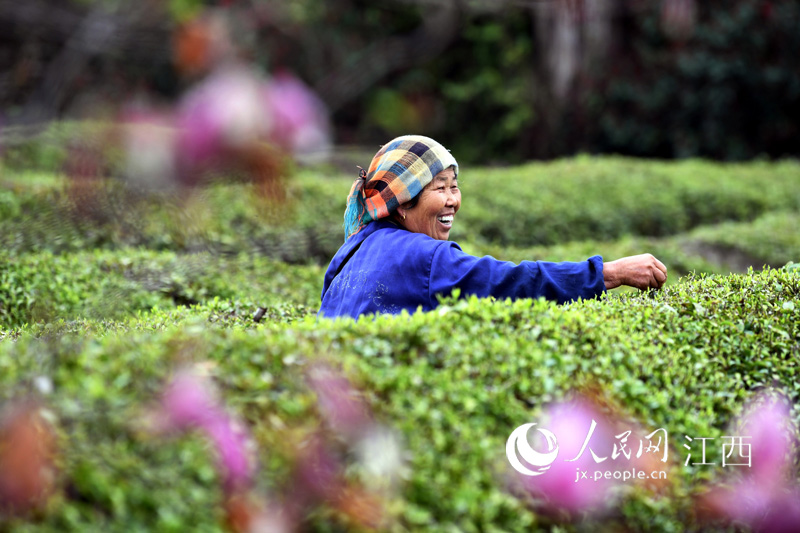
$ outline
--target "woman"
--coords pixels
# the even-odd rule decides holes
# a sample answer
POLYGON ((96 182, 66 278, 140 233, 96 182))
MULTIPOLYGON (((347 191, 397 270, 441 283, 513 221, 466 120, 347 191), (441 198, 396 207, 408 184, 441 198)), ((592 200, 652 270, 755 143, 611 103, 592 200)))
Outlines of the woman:
POLYGON ((345 213, 345 242, 333 258, 325 275, 320 315, 327 317, 349 316, 356 318, 364 314, 427 311, 438 306, 438 295, 448 295, 458 287, 462 295, 493 296, 500 299, 509 298, 542 297, 562 303, 595 297, 612 288, 627 284, 641 289, 662 287, 667 275, 667 268, 649 253, 604 263, 599 255, 582 262, 522 262, 518 265, 488 257, 479 258, 464 253, 457 244, 448 241, 450 230, 461 205, 461 194, 457 184, 458 164, 449 151, 432 139, 421 136, 402 136, 383 146, 373 159, 367 172, 362 169, 350 192, 345 213))

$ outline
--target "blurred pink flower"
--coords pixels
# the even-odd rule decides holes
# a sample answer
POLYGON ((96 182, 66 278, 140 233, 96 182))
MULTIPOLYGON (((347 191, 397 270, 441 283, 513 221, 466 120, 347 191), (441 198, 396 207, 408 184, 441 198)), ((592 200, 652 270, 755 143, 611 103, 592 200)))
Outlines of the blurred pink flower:
POLYGON ((757 531, 800 531, 800 487, 790 474, 793 463, 790 455, 794 442, 789 402, 782 396, 774 393, 764 393, 757 397, 748 411, 734 425, 738 436, 747 437, 743 442, 750 445, 751 466, 736 466, 739 477, 716 484, 698 498, 700 509, 714 519, 743 523, 757 531))
POLYGON ((767 484, 747 478, 736 482, 730 486, 717 485, 701 496, 701 508, 713 518, 746 525, 756 531, 770 532, 779 531, 793 532, 800 530, 800 491, 796 486, 792 487, 784 484, 767 484))
POLYGON ((227 416, 218 416, 211 419, 202 426, 204 431, 212 442, 217 453, 221 471, 224 477, 223 481, 226 492, 231 493, 243 488, 249 487, 253 482, 254 469, 253 465, 254 461, 252 450, 249 449, 251 441, 250 436, 245 427, 237 421, 227 416))
POLYGON ((760 483, 773 484, 776 480, 785 478, 790 465, 789 458, 794 442, 794 437, 790 430, 790 405, 782 396, 774 395, 767 395, 761 397, 754 408, 742 419, 739 435, 750 437, 749 441, 752 457, 752 465, 749 469, 747 475, 760 483))
POLYGON ((354 437, 363 432, 371 422, 368 410, 358 393, 346 378, 324 365, 318 364, 309 369, 308 380, 310 386, 317 396, 320 413, 332 429, 348 437, 354 437))
POLYGON ((783 491, 773 498, 772 505, 769 513, 761 519, 757 526, 758 531, 774 533, 793 533, 800 530, 800 489, 794 487, 793 489, 783 491))
POLYGON ((165 390, 162 401, 163 414, 167 416, 166 423, 173 429, 182 430, 193 427, 201 427, 221 416, 216 393, 211 385, 207 380, 191 370, 182 370, 177 373, 165 390))
POLYGON ((156 417, 158 430, 167 431, 200 429, 213 444, 218 458, 218 464, 226 493, 230 494, 248 487, 252 482, 255 470, 255 459, 251 449, 252 440, 244 424, 226 412, 221 406, 214 389, 208 379, 190 370, 179 371, 168 386, 162 398, 161 408, 156 417))
POLYGON ((302 508, 331 500, 344 486, 342 477, 343 465, 339 459, 319 436, 313 436, 306 444, 298 456, 293 480, 291 504, 302 508))
POLYGON ((177 151, 181 169, 186 172, 217 164, 224 158, 227 150, 243 148, 250 143, 266 139, 272 123, 271 111, 262 98, 263 79, 241 65, 226 65, 219 68, 203 81, 185 94, 179 106, 177 122, 178 130, 177 151))
POLYGON ((367 529, 371 530, 378 529, 383 521, 383 501, 380 495, 367 490, 359 484, 349 482, 345 477, 346 464, 328 440, 324 440, 324 434, 318 434, 311 437, 303 446, 295 461, 295 469, 290 488, 286 493, 284 515, 289 518, 303 516, 316 507, 322 504, 335 509, 347 516, 352 523, 359 526, 357 530, 367 529))
POLYGON ((273 119, 269 136, 271 141, 296 156, 310 156, 323 154, 331 147, 330 130, 327 111, 324 104, 311 89, 306 86, 299 78, 286 71, 279 71, 264 87, 264 97, 273 119))
MULTIPOLYGON (((612 424, 591 402, 582 397, 566 403, 554 404, 547 409, 540 427, 551 431, 557 438, 558 454, 550 468, 537 476, 521 476, 522 485, 535 497, 542 500, 546 508, 552 511, 565 511, 569 513, 596 512, 614 500, 611 491, 618 482, 614 480, 602 478, 594 482, 593 475, 595 471, 606 470, 614 464, 610 457, 614 436, 612 424), (579 472, 587 472, 590 479, 577 479, 579 472), (596 424, 586 447, 581 451, 594 423, 596 424), (597 459, 607 458, 598 462, 592 452, 596 454, 597 459)), ((531 428, 530 434, 536 434, 536 428, 531 428)))

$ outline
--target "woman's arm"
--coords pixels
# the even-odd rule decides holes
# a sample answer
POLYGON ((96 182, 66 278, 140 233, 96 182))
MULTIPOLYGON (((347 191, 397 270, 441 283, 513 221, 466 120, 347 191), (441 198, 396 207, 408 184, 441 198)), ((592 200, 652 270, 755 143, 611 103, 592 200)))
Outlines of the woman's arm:
POLYGON ((581 262, 567 262, 523 261, 518 264, 498 260, 488 256, 478 258, 465 253, 455 243, 447 242, 438 246, 432 257, 429 287, 431 306, 436 307, 436 295, 448 295, 456 288, 460 289, 462 295, 493 296, 499 299, 510 298, 534 298, 541 297, 561 303, 577 300, 594 298, 605 291, 602 257, 596 256, 581 262))
POLYGON ((603 276, 606 289, 612 289, 625 284, 643 290, 649 288, 660 288, 667 279, 667 267, 651 254, 642 254, 623 258, 613 261, 604 263, 603 270, 603 276))

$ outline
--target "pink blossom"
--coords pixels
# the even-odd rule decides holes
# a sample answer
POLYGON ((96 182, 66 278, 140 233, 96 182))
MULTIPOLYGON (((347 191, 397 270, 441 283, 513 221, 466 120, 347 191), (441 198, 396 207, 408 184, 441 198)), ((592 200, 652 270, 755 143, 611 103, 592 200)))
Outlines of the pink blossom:
POLYGON ((351 437, 363 430, 370 420, 367 408, 356 391, 345 377, 336 373, 325 365, 317 365, 309 371, 308 380, 312 389, 316 392, 320 411, 323 417, 334 430, 351 437))
POLYGON ((302 507, 325 501, 331 500, 342 487, 341 474, 343 470, 343 466, 336 455, 332 452, 321 438, 315 436, 311 438, 299 455, 296 465, 296 469, 294 479, 292 504, 298 504, 302 507))
POLYGON ((745 524, 757 531, 800 531, 800 488, 795 481, 790 481, 788 475, 793 463, 789 455, 794 443, 789 404, 784 397, 775 394, 765 393, 756 398, 748 412, 735 424, 735 435, 744 437, 743 444, 750 444, 751 466, 739 466, 738 477, 712 486, 709 491, 701 496, 701 506, 707 509, 712 517, 745 524))
POLYGON ((297 156, 308 155, 323 152, 330 148, 330 128, 326 109, 320 98, 297 77, 286 71, 280 71, 264 86, 263 93, 273 120, 269 135, 272 142, 297 156))
POLYGON ((224 477, 224 485, 226 492, 231 493, 242 487, 247 487, 251 484, 254 472, 252 455, 249 450, 250 436, 243 425, 228 416, 218 416, 208 421, 203 425, 203 429, 213 444, 218 456, 219 467, 224 477))
POLYGON ((167 388, 163 396, 159 419, 162 430, 185 430, 200 429, 213 444, 218 457, 218 463, 226 492, 230 493, 250 485, 255 471, 255 461, 249 449, 251 438, 245 426, 223 409, 210 382, 205 378, 191 371, 185 370, 178 373, 167 388))
POLYGON ((263 80, 242 66, 223 66, 187 93, 179 106, 177 125, 179 129, 177 147, 181 168, 185 170, 217 164, 224 157, 227 150, 241 148, 250 143, 265 139, 269 131, 272 118, 262 95, 263 80))
MULTIPOLYGON (((613 462, 610 457, 614 436, 611 424, 588 400, 580 398, 568 403, 555 404, 548 409, 540 427, 551 431, 557 438, 558 454, 550 468, 539 475, 521 477, 523 485, 532 495, 543 500, 546 507, 553 511, 563 510, 572 513, 598 511, 601 505, 612 500, 610 493, 616 484, 616 480, 603 478, 593 481, 594 471, 612 469, 613 462), (594 422, 596 423, 587 446, 581 451, 594 422), (589 479, 580 479, 576 482, 579 472, 587 472, 589 479), (591 453, 596 453, 597 459, 607 458, 599 463, 591 453)), ((536 432, 537 426, 530 429, 531 437, 536 432)), ((539 448, 537 440, 534 436, 533 446, 539 448)))
POLYGON ((162 401, 163 412, 168 418, 167 423, 175 429, 184 429, 201 426, 222 416, 218 407, 216 394, 208 381, 191 371, 184 370, 176 374, 164 393, 162 401))
POLYGON ((762 483, 772 484, 778 479, 784 478, 789 465, 788 460, 794 439, 790 430, 790 407, 783 397, 775 395, 768 395, 757 402, 757 406, 746 415, 741 424, 742 428, 738 435, 750 437, 744 441, 751 445, 752 464, 747 474, 762 483))
POLYGON ((793 533, 800 530, 800 490, 796 487, 790 490, 785 490, 778 494, 773 498, 772 505, 769 513, 761 519, 757 526, 758 531, 774 533, 793 533))

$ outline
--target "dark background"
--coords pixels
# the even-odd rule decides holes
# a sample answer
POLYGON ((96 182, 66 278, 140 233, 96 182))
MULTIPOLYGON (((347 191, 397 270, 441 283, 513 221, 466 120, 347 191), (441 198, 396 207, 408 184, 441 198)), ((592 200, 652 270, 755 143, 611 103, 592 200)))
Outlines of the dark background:
POLYGON ((543 1, 479 0, 328 0, 203 2, 198 0, 142 1, 0 0, 0 125, 17 133, 59 119, 103 119, 124 103, 137 99, 170 104, 199 76, 178 69, 174 43, 182 28, 209 9, 226 13, 239 55, 265 73, 289 70, 309 84, 329 107, 336 145, 374 146, 396 135, 414 132, 437 138, 469 163, 505 164, 579 153, 612 153, 659 158, 703 157, 724 160, 800 155, 800 3, 795 1, 739 0, 696 2, 692 0, 562 0, 543 1))

